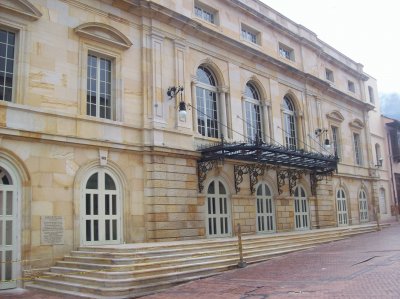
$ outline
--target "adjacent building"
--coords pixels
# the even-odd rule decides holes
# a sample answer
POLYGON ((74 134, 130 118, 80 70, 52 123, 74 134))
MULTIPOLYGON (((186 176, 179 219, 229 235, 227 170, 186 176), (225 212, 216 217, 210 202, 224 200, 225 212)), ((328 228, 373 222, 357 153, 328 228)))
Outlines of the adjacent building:
POLYGON ((394 213, 398 215, 399 211, 400 197, 400 122, 399 120, 386 117, 383 117, 387 134, 387 139, 389 152, 388 159, 389 157, 390 169, 391 181, 393 190, 392 191, 395 206, 394 207, 394 213))
POLYGON ((193 239, 234 236, 238 223, 244 233, 261 234, 358 224, 374 221, 379 210, 382 219, 389 219, 392 202, 391 175, 387 153, 386 133, 380 117, 376 80, 363 71, 363 66, 322 41, 313 32, 289 19, 257 0, 184 0, 3 0, 0 5, 0 246, 1 288, 11 288, 23 283, 20 279, 31 271, 47 268, 70 251, 80 246, 193 239))

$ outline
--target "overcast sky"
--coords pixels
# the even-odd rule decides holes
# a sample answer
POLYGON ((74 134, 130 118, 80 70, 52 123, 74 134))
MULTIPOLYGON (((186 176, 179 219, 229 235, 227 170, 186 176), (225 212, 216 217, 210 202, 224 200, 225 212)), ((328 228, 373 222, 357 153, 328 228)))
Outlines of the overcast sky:
POLYGON ((269 6, 297 23, 301 24, 317 34, 319 38, 355 61, 364 65, 364 71, 378 80, 378 89, 380 93, 400 93, 400 2, 396 0, 382 0, 378 1, 366 0, 260 0, 269 6))

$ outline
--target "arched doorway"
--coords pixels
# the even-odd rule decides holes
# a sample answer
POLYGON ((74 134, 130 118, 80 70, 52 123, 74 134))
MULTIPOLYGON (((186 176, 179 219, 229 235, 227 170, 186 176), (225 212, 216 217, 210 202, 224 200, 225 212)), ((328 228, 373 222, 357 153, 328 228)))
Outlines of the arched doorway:
POLYGON ((258 186, 256 194, 257 194, 256 199, 256 205, 257 231, 262 233, 267 232, 275 232, 275 209, 272 196, 270 189, 267 184, 263 183, 258 186))
POLYGON ((18 218, 20 205, 20 200, 18 197, 21 192, 20 192, 16 176, 9 170, 0 165, 0 282, 0 289, 5 289, 14 288, 17 286, 16 281, 18 270, 17 266, 21 264, 14 262, 20 259, 19 254, 19 226, 20 219, 18 218))
POLYGON ((118 244, 122 242, 122 217, 121 213, 122 209, 121 187, 117 179, 111 173, 104 169, 98 169, 92 171, 84 185, 83 195, 81 201, 81 244, 87 245, 118 244))
POLYGON ((366 192, 363 190, 362 189, 359 193, 359 208, 360 218, 360 222, 368 222, 368 206, 366 192))
POLYGON ((209 184, 207 193, 206 204, 206 209, 207 213, 206 220, 206 228, 208 237, 223 237, 231 235, 231 230, 230 201, 224 184, 220 180, 216 179, 209 184))
POLYGON ((308 200, 306 196, 305 190, 300 186, 296 186, 294 193, 295 222, 295 229, 298 230, 304 230, 309 229, 309 213, 308 200))
POLYGON ((337 208, 337 216, 338 226, 341 226, 348 225, 348 221, 347 206, 346 196, 344 191, 341 187, 340 189, 338 189, 336 194, 337 208))

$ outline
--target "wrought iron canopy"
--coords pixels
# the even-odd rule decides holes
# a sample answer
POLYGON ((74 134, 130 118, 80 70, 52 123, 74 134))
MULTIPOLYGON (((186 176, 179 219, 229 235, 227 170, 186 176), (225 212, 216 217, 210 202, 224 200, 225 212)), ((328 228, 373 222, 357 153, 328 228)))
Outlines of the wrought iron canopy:
POLYGON ((286 147, 272 144, 260 143, 237 143, 239 142, 228 143, 223 140, 219 143, 198 148, 202 155, 199 162, 204 162, 229 159, 255 163, 275 165, 292 168, 307 170, 316 174, 325 174, 333 172, 337 169, 338 158, 333 155, 325 155, 321 153, 309 152, 301 149, 297 150, 290 149, 286 147))

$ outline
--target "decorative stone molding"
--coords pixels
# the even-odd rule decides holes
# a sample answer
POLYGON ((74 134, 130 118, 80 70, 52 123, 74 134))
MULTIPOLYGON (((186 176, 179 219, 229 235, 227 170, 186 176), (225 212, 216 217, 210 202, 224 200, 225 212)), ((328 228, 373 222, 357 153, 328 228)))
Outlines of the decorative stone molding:
POLYGON ((34 21, 37 20, 42 17, 42 13, 33 5, 27 0, 3 0, 1 1, 0 2, 0 7, 1 11, 3 9, 10 13, 21 16, 34 21))
POLYGON ((105 24, 94 22, 91 22, 80 25, 74 29, 75 33, 80 36, 84 37, 103 43, 113 46, 125 49, 129 49, 132 45, 131 41, 123 34, 115 28, 105 24))
POLYGON ((198 79, 197 76, 191 76, 191 83, 193 84, 197 84, 198 83, 198 79))
POLYGON ((339 111, 335 110, 327 114, 326 115, 328 119, 338 122, 343 122, 344 118, 342 114, 339 111))
POLYGON ((226 86, 219 86, 218 88, 218 92, 222 92, 227 93, 229 92, 229 88, 226 86))
POLYGON ((272 105, 272 104, 271 100, 265 99, 261 101, 262 106, 271 107, 272 105))
POLYGON ((354 128, 356 129, 360 129, 360 130, 364 128, 365 126, 363 122, 359 119, 354 119, 353 121, 349 122, 349 125, 354 128))

